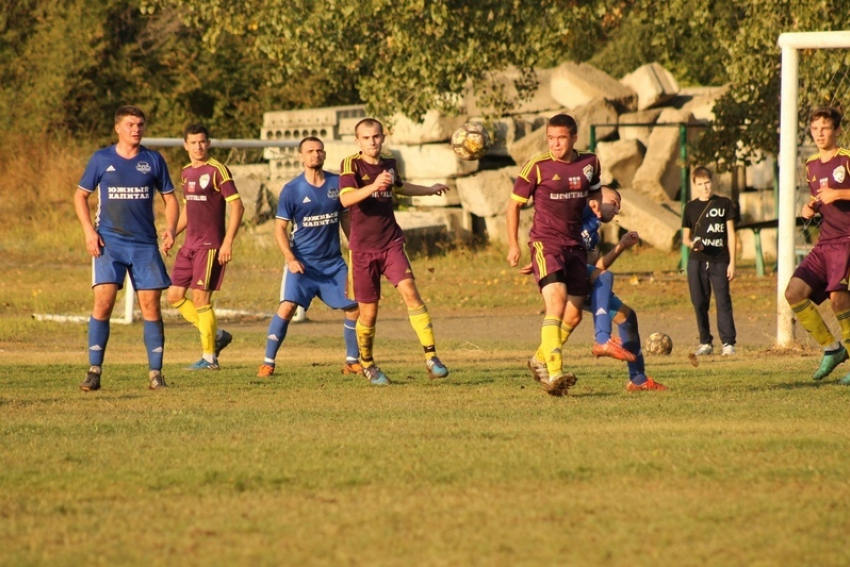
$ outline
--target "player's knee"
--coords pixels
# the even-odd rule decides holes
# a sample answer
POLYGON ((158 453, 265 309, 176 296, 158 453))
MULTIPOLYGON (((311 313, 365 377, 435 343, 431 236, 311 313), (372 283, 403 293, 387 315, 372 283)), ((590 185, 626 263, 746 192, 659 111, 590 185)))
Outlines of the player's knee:
POLYGON ((167 290, 166 295, 166 299, 172 306, 176 307, 176 304, 178 304, 184 299, 184 295, 181 291, 177 289, 172 287, 167 290))
POLYGON ((294 316, 298 306, 294 303, 289 301, 284 301, 279 304, 277 314, 280 318, 288 321, 292 319, 294 316))
POLYGON ((614 286, 613 285, 614 276, 612 272, 608 271, 602 271, 598 276, 594 283, 595 287, 600 287, 604 285, 610 287, 614 286))

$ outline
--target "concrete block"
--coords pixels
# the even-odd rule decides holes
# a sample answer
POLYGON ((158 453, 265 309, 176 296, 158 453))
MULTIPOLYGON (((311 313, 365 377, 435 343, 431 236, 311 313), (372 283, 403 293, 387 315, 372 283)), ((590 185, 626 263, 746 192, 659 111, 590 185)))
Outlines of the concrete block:
POLYGON ((391 122, 391 130, 388 129, 389 143, 392 145, 397 144, 414 145, 439 142, 446 142, 450 140, 453 132, 467 120, 467 116, 448 116, 436 110, 431 110, 426 113, 421 122, 415 122, 403 114, 398 113, 393 116, 391 122))
MULTIPOLYGON (((777 252, 778 230, 774 228, 761 229, 760 236, 763 258, 767 261, 777 259, 777 252)), ((755 260, 755 238, 754 233, 750 230, 737 230, 739 254, 738 258, 742 260, 755 260)))
POLYGON ((612 124, 615 126, 600 126, 596 128, 596 140, 606 140, 617 133, 618 112, 613 104, 604 98, 600 97, 592 100, 569 113, 576 121, 578 125, 578 137, 575 145, 575 149, 586 150, 590 147, 591 124, 612 124))
MULTIPOLYGON (((526 263, 530 260, 528 247, 529 233, 532 225, 534 212, 531 206, 520 211, 520 220, 518 230, 518 241, 521 254, 520 266, 526 263)), ((508 243, 506 220, 506 216, 504 215, 493 216, 485 218, 487 237, 489 242, 495 242, 507 245, 508 243)))
POLYGON ((548 151, 545 122, 543 125, 535 129, 523 137, 507 145, 507 151, 516 164, 523 165, 532 157, 543 152, 548 151))
POLYGON ((627 230, 638 231, 640 239, 656 248, 665 251, 675 251, 680 244, 681 216, 666 206, 657 203, 648 197, 634 190, 625 189, 621 191, 622 200, 620 214, 612 221, 627 230))
POLYGON ((632 89, 637 93, 638 101, 638 110, 643 110, 664 104, 678 94, 679 86, 672 74, 659 64, 653 62, 642 66, 622 78, 620 82, 624 85, 632 89))
MULTIPOLYGON (((659 203, 663 203, 675 198, 680 190, 681 180, 680 147, 679 149, 680 137, 679 128, 673 127, 655 127, 651 133, 643 162, 634 175, 632 187, 637 191, 659 203)), ((691 122, 694 118, 689 112, 666 107, 659 117, 659 123, 691 122)))
POLYGON ((589 64, 581 63, 565 62, 552 71, 550 84, 552 97, 563 107, 569 109, 574 109, 584 105, 596 98, 604 98, 619 105, 623 110, 628 111, 637 110, 637 95, 634 90, 589 64))
POLYGON ((614 179, 623 187, 631 187, 635 173, 642 163, 645 149, 639 141, 633 140, 620 140, 612 142, 600 142, 597 146, 596 151, 602 167, 601 179, 603 184, 610 184, 614 179))
POLYGON ((619 136, 621 140, 638 140, 645 147, 649 144, 649 137, 652 131, 652 125, 656 123, 662 111, 661 109, 649 109, 641 111, 621 114, 618 119, 619 126, 618 127, 619 136), (624 126, 624 124, 645 124, 645 126, 624 126))
POLYGON ((488 217, 504 215, 507 207, 516 177, 520 170, 520 166, 511 166, 502 169, 481 171, 474 175, 457 179, 457 192, 464 210, 479 217, 488 217))
POLYGON ((244 219, 257 223, 261 223, 268 219, 273 218, 276 212, 279 189, 269 178, 269 168, 264 164, 253 164, 251 165, 240 165, 228 166, 231 172, 245 209, 244 219))
POLYGON ((446 216, 429 212, 413 211, 395 211, 395 218, 405 235, 405 248, 410 253, 434 251, 447 241, 449 233, 449 229, 446 224, 446 216))
MULTIPOLYGON (((536 73, 538 84, 537 90, 528 98, 523 100, 519 100, 515 83, 521 76, 520 71, 513 66, 505 70, 492 73, 492 81, 503 88, 507 99, 514 101, 515 107, 510 110, 510 114, 518 114, 544 112, 563 107, 552 95, 550 85, 553 69, 537 69, 536 73)), ((464 100, 461 106, 467 115, 476 116, 490 114, 492 109, 486 107, 481 99, 481 93, 474 92, 470 84, 464 93, 464 100)))
POLYGON ((760 154, 764 159, 746 168, 746 186, 758 189, 770 189, 772 195, 772 193, 776 179, 775 175, 776 159, 771 155, 760 154))
POLYGON ((389 149, 397 159, 400 175, 405 179, 429 179, 452 178, 471 174, 478 169, 478 161, 463 161, 454 152, 449 144, 429 144, 413 146, 395 144, 389 149))
MULTIPOLYGON (((260 138, 264 140, 281 140, 297 142, 307 136, 316 136, 325 141, 340 139, 340 122, 346 120, 358 121, 366 116, 365 108, 362 104, 345 106, 266 112, 263 116, 263 125, 260 138)), ((267 148, 264 152, 264 159, 286 159, 286 153, 276 148, 267 148)))

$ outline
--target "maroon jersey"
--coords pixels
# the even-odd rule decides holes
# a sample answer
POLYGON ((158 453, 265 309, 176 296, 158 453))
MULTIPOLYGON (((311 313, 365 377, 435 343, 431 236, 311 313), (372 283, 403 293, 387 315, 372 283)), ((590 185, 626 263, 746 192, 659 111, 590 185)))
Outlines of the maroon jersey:
POLYGON ((542 153, 530 159, 523 168, 516 180, 511 198, 525 205, 533 197, 534 207, 533 224, 529 234, 531 241, 542 242, 550 246, 583 246, 582 229, 583 212, 588 202, 588 195, 601 189, 599 160, 594 153, 577 151, 576 159, 569 163, 556 159, 551 152, 542 153))
MULTIPOLYGON (((371 196, 350 207, 350 227, 349 250, 361 252, 378 252, 388 249, 391 245, 404 239, 403 233, 395 219, 393 205, 393 192, 391 187, 386 189, 373 192, 371 196)), ((395 158, 382 156, 379 164, 370 164, 363 160, 360 153, 344 158, 341 167, 341 171, 339 180, 340 196, 346 193, 372 184, 377 176, 384 171, 391 171, 394 176, 394 187, 403 187, 403 182, 398 173, 395 158)))
POLYGON ((190 165, 185 166, 182 171, 182 183, 187 219, 186 236, 184 247, 191 249, 219 249, 226 233, 225 221, 226 203, 240 198, 230 172, 226 166, 211 157, 208 161, 197 167, 190 165))
MULTIPOLYGON (((850 150, 839 148, 837 153, 828 162, 821 162, 820 154, 816 154, 808 159, 806 163, 806 178, 809 185, 811 195, 816 198, 818 189, 827 186, 834 189, 850 189, 850 150)), ((818 243, 850 238, 850 201, 844 200, 838 200, 828 205, 822 204, 816 209, 822 216, 818 243)))

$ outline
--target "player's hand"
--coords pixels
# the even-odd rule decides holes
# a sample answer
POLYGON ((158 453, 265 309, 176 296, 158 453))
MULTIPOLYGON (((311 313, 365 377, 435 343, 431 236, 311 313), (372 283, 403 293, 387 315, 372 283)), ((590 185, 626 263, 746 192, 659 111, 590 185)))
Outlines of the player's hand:
POLYGON ((639 234, 635 231, 629 231, 621 237, 620 243, 623 248, 627 248, 631 247, 635 245, 639 242, 639 234))
POLYGON ((803 205, 801 212, 801 217, 806 220, 810 219, 814 217, 816 213, 816 205, 817 201, 811 201, 803 205))
POLYGON ((385 170, 376 176, 374 183, 378 186, 382 188, 392 187, 394 180, 394 174, 390 173, 391 172, 385 170))
POLYGON ((433 195, 437 195, 438 196, 451 190, 447 185, 438 183, 431 186, 431 190, 433 191, 433 195))
POLYGON ((520 258, 520 251, 518 246, 509 246, 509 252, 508 250, 507 260, 510 266, 514 267, 518 265, 518 262, 520 258))
POLYGON ((728 281, 732 281, 736 276, 736 269, 734 265, 730 264, 727 268, 727 277, 728 281))
POLYGON ((222 246, 219 250, 218 258, 219 264, 224 266, 232 260, 232 247, 226 244, 222 244, 222 246))
POLYGON ((533 270, 532 263, 530 262, 520 268, 519 270, 520 274, 527 275, 532 274, 533 270))
POLYGON ((92 257, 96 258, 100 256, 104 245, 103 241, 99 234, 92 229, 91 232, 86 234, 86 239, 85 237, 87 251, 92 257))
POLYGON ((163 242, 162 243, 162 250, 165 255, 168 256, 170 251, 174 246, 175 240, 174 232, 166 228, 162 235, 163 242))
POLYGON ((838 190, 827 187, 822 187, 818 189, 817 196, 817 200, 821 203, 829 205, 836 201, 840 199, 842 193, 838 190))
POLYGON ((288 270, 292 273, 304 274, 304 267, 302 263, 296 259, 292 259, 294 260, 287 261, 286 265, 288 270))
POLYGON ((703 243, 700 239, 696 239, 692 241, 691 249, 696 252, 698 252, 702 251, 705 247, 703 243))

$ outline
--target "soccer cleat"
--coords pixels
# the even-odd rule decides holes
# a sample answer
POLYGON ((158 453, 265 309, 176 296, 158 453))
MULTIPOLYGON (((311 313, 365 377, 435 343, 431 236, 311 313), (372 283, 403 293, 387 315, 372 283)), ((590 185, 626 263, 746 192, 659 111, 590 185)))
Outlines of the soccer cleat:
POLYGON ((528 360, 528 366, 531 371, 533 378, 540 383, 549 382, 549 373, 546 364, 538 359, 535 354, 528 360))
POLYGON ((363 368, 359 362, 355 361, 350 363, 349 362, 345 362, 342 368, 341 373, 344 375, 363 375, 363 368))
POLYGON ((221 335, 215 338, 215 348, 214 352, 217 358, 219 353, 224 349, 232 342, 233 338, 229 332, 222 330, 221 335))
POLYGON ((217 363, 211 363, 202 357, 201 359, 186 368, 186 370, 194 371, 201 370, 219 370, 220 368, 217 363))
POLYGON ((817 371, 813 374, 812 378, 817 381, 821 380, 828 376, 837 366, 848 359, 848 352, 843 345, 839 345, 839 349, 832 351, 825 351, 817 371))
POLYGON ((592 354, 596 357, 606 356, 627 362, 636 362, 636 356, 632 353, 624 349, 621 344, 619 344, 612 339, 610 339, 604 344, 595 343, 591 350, 592 354))
POLYGON ((736 355, 736 351, 734 345, 730 344, 723 344, 722 349, 722 353, 721 351, 722 356, 732 356, 736 355))
POLYGON ((447 377, 449 375, 449 371, 445 365, 440 360, 437 356, 433 356, 426 361, 426 366, 430 379, 438 379, 447 377))
POLYGON ((363 374, 369 381, 373 385, 379 386, 384 385, 388 385, 391 383, 389 379, 380 369, 376 364, 368 367, 363 367, 363 374))
POLYGON ((541 380, 541 384, 545 392, 550 395, 557 397, 562 396, 567 393, 569 388, 573 386, 577 381, 576 376, 571 372, 556 375, 545 381, 541 380))
POLYGON ((87 373, 86 379, 80 384, 81 390, 86 391, 95 391, 100 389, 100 380, 101 374, 90 370, 87 373))
POLYGON ((270 377, 274 374, 275 370, 275 366, 267 364, 262 364, 259 368, 257 375, 257 377, 264 378, 270 377))
POLYGON ((841 385, 850 386, 850 374, 849 374, 838 380, 837 384, 841 385))
POLYGON ((154 390, 168 387, 163 376, 160 371, 150 371, 150 378, 149 389, 154 390))
POLYGON ((635 384, 631 381, 628 382, 626 387, 627 391, 631 392, 646 391, 665 391, 669 389, 669 388, 659 383, 654 381, 651 377, 647 377, 647 381, 639 385, 635 384))
POLYGON ((709 355, 713 353, 713 346, 710 344, 701 344, 693 354, 699 356, 709 355))

